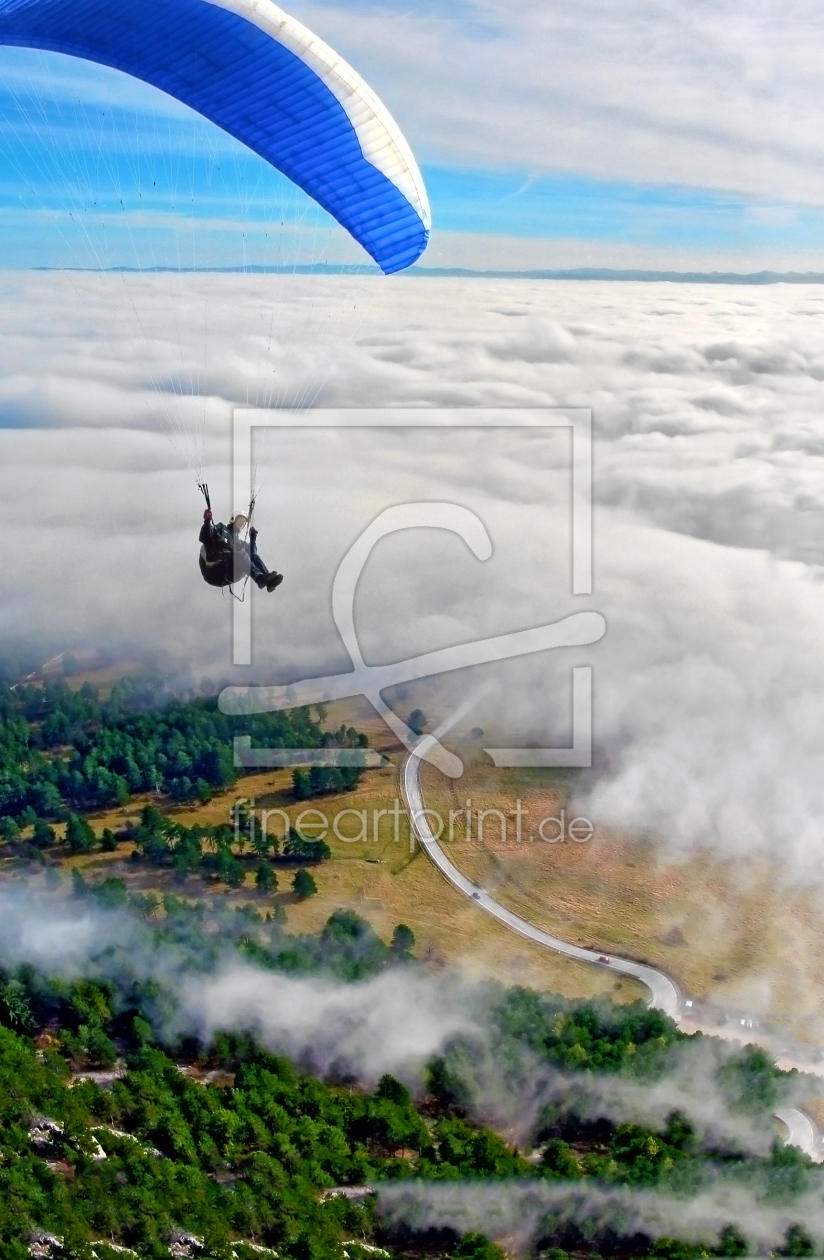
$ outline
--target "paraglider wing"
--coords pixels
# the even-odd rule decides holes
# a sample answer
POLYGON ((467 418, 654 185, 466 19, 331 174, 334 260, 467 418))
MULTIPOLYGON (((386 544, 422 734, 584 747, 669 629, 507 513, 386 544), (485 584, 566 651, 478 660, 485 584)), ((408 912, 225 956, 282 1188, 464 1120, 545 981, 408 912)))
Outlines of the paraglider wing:
POLYGON ((0 0, 0 44, 55 51, 111 66, 155 86, 194 109, 272 164, 314 199, 358 241, 387 275, 412 265, 423 252, 429 239, 430 215, 424 184, 410 149, 392 117, 360 76, 322 41, 268 0, 0 0))

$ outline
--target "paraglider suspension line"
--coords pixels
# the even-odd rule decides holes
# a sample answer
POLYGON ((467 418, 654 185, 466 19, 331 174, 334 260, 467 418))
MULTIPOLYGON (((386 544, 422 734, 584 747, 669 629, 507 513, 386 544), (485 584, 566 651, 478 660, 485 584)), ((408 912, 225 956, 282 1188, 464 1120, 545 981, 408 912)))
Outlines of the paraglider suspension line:
POLYGON ((232 588, 231 584, 227 587, 223 587, 222 592, 224 600, 227 588, 231 597, 241 603, 245 602, 245 593, 248 580, 248 576, 244 577, 242 589, 240 595, 237 595, 232 588))

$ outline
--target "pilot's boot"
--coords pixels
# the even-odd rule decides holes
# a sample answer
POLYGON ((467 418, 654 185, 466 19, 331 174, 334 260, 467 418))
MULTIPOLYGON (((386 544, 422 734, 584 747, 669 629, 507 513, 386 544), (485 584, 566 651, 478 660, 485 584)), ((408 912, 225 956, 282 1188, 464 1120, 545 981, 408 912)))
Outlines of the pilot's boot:
POLYGON ((273 591, 282 583, 284 579, 282 574, 275 572, 271 572, 266 580, 266 587, 269 592, 273 591))

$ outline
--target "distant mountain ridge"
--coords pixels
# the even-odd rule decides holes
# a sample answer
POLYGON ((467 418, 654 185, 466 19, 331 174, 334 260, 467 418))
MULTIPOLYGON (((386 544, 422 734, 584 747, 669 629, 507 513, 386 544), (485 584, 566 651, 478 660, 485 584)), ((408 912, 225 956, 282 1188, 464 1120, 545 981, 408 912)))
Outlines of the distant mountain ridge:
MULTIPOLYGON (((405 274, 423 277, 552 280, 593 280, 686 283, 764 285, 781 283, 796 284, 824 284, 824 272, 779 272, 766 270, 752 273, 720 272, 690 272, 597 268, 508 270, 426 267, 415 264, 405 274)), ((178 272, 219 274, 380 275, 379 269, 371 264, 320 264, 281 265, 269 266, 264 265, 197 267, 154 266, 142 268, 125 266, 105 268, 41 267, 21 269, 41 272, 62 271, 100 271, 118 273, 149 274, 178 272)))
POLYGON ((528 279, 552 279, 627 281, 762 285, 779 283, 816 284, 824 283, 824 273, 804 272, 806 273, 763 271, 753 273, 653 271, 644 270, 596 268, 560 269, 555 270, 539 269, 514 271, 424 267, 417 265, 409 269, 412 273, 429 276, 528 279))

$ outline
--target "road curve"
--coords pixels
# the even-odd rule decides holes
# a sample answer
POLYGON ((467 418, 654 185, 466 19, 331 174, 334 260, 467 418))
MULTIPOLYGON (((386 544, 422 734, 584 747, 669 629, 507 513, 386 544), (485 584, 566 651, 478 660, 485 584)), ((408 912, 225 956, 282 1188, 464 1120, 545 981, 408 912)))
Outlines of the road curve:
MULTIPOLYGON (((518 934, 563 955, 632 977, 646 987, 650 995, 649 1005, 662 1011, 677 1022, 683 1006, 680 992, 671 979, 653 967, 572 945, 543 931, 511 912, 461 873, 447 857, 430 827, 420 782, 421 761, 435 736, 426 736, 408 756, 401 769, 401 787, 414 835, 424 851, 442 874, 456 889, 469 898, 481 909, 518 934)), ((785 1145, 796 1146, 816 1162, 824 1162, 822 1139, 810 1117, 798 1108, 782 1108, 774 1113, 788 1131, 785 1145)))
POLYGON ((449 860, 430 827, 420 785, 420 764, 435 736, 426 736, 405 759, 401 772, 401 785, 414 835, 428 856, 448 881, 463 894, 474 901, 477 906, 520 935, 565 956, 600 966, 614 973, 630 976, 645 986, 650 994, 650 1005, 676 1019, 682 1002, 677 987, 665 974, 650 966, 570 944, 545 932, 507 909, 461 873, 449 860))
POLYGON ((791 1145, 799 1148, 812 1159, 816 1162, 824 1162, 824 1155, 821 1148, 821 1142, 814 1123, 806 1113, 797 1108, 782 1108, 776 1110, 774 1114, 786 1128, 788 1135, 785 1139, 785 1145, 791 1145))

